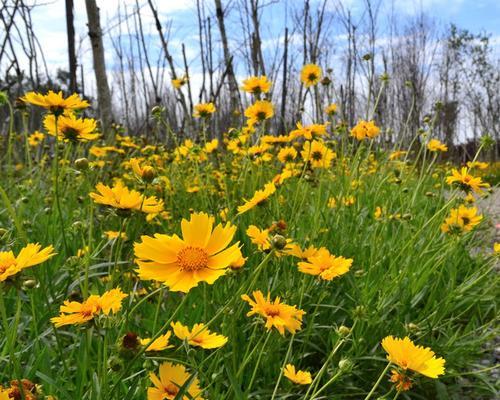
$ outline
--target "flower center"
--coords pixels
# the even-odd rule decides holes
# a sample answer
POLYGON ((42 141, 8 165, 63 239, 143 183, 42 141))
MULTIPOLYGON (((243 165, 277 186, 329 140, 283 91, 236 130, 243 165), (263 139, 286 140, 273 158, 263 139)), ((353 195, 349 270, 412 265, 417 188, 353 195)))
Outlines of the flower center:
POLYGON ((316 74, 312 73, 311 72, 308 76, 308 80, 312 82, 316 80, 317 78, 316 74))
POLYGON ((278 306, 273 305, 269 305, 266 310, 266 314, 269 316, 274 317, 279 315, 280 314, 280 310, 278 306))
POLYGON ((209 257, 205 250, 199 247, 187 246, 178 253, 177 258, 177 262, 180 266, 182 270, 189 271, 194 271, 202 269, 208 267, 208 261, 209 257))
POLYGON ((258 120, 262 121, 262 120, 266 119, 266 112, 264 111, 258 111, 256 115, 258 120))
POLYGON ((320 161, 322 158, 322 153, 319 151, 316 151, 312 152, 311 158, 316 161, 320 161))
POLYGON ((168 399, 174 399, 178 393, 179 392, 179 388, 175 385, 171 383, 170 383, 164 387, 164 390, 167 397, 165 398, 168 399))

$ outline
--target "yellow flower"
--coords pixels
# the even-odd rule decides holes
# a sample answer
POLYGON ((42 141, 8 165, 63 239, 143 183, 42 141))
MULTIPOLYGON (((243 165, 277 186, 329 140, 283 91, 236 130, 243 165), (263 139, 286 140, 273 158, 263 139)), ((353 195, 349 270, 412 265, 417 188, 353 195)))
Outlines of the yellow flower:
POLYGON ((211 103, 201 103, 194 106, 194 111, 193 116, 196 118, 207 118, 211 116, 216 110, 216 108, 214 104, 210 102, 211 103))
POLYGON ((301 123, 297 123, 297 129, 290 132, 290 136, 293 138, 303 137, 308 140, 310 140, 314 137, 327 135, 327 127, 329 123, 321 124, 313 124, 305 126, 304 127, 301 123))
POLYGON ((395 387, 398 392, 407 391, 412 387, 412 382, 410 378, 403 373, 403 374, 399 372, 396 370, 391 370, 391 375, 390 382, 395 383, 395 387))
POLYGON ((322 68, 315 64, 306 64, 308 65, 304 65, 301 71, 301 80, 303 84, 307 87, 309 87, 315 85, 320 81, 322 73, 322 68))
POLYGON ((188 78, 186 77, 182 77, 180 78, 172 79, 171 82, 175 89, 179 89, 183 86, 188 82, 188 78))
POLYGON ((494 253, 496 254, 500 254, 500 242, 495 242, 493 248, 494 253))
POLYGON ((219 143, 218 139, 214 139, 204 145, 204 149, 206 153, 211 153, 216 150, 219 144, 219 143))
POLYGON ((154 351, 161 351, 173 347, 173 345, 169 345, 169 341, 171 334, 170 330, 166 334, 162 335, 157 338, 151 343, 151 338, 141 338, 139 339, 140 343, 142 346, 147 346, 149 342, 150 343, 148 347, 147 347, 145 351, 149 352, 149 351, 153 352, 154 351))
POLYGON ((337 204, 337 199, 336 201, 335 197, 330 197, 328 200, 327 206, 330 208, 336 208, 337 204))
POLYGON ((158 213, 163 211, 163 200, 158 200, 155 196, 147 197, 134 190, 130 190, 119 180, 112 188, 101 183, 96 184, 96 190, 100 193, 90 193, 89 195, 96 203, 110 206, 122 211, 133 210, 142 211, 146 213, 158 213))
POLYGON ((82 109, 88 107, 89 103, 85 100, 81 99, 77 93, 73 94, 65 99, 63 96, 62 91, 56 93, 51 90, 50 89, 46 95, 34 92, 28 92, 25 96, 20 98, 24 102, 43 107, 55 114, 62 114, 63 111, 68 110, 82 109))
POLYGON ((245 200, 245 204, 238 207, 238 214, 242 214, 259 205, 263 205, 266 200, 276 191, 276 187, 274 183, 268 183, 264 185, 264 189, 256 191, 253 196, 250 200, 245 200))
POLYGON ((42 263, 55 255, 52 245, 42 249, 40 244, 36 243, 37 244, 28 244, 23 248, 20 251, 16 257, 12 251, 4 251, 0 252, 0 282, 4 281, 10 277, 15 275, 25 269, 42 263))
POLYGON ((318 251, 318 249, 313 246, 312 245, 307 248, 303 250, 302 250, 300 246, 296 244, 291 244, 285 252, 288 254, 306 261, 309 257, 312 257, 316 255, 318 251))
POLYGON ((252 243, 257 245, 260 251, 267 250, 271 248, 269 237, 269 230, 267 229, 260 230, 256 225, 250 225, 245 233, 250 237, 252 243))
POLYGON ((186 326, 182 325, 180 322, 170 323, 174 333, 179 339, 187 341, 188 345, 200 347, 207 349, 219 348, 223 346, 227 343, 228 339, 227 337, 215 333, 211 333, 203 323, 196 323, 191 330, 186 326))
POLYGON ((43 140, 45 136, 44 134, 38 131, 36 131, 28 137, 28 142, 30 146, 35 147, 39 145, 43 140))
POLYGON ((436 358, 434 353, 431 349, 415 345, 407 336, 403 339, 388 336, 382 340, 382 346, 387 353, 388 353, 387 358, 390 362, 396 364, 404 370, 411 370, 431 378, 436 378, 440 375, 444 374, 445 370, 444 366, 446 361, 442 358, 436 358))
POLYGON ((335 104, 330 104, 324 109, 325 113, 329 116, 332 116, 336 114, 337 110, 337 105, 335 104))
POLYGON ((296 306, 291 306, 281 302, 280 298, 276 297, 274 302, 270 300, 270 296, 269 292, 266 297, 263 296, 262 292, 259 290, 253 292, 254 301, 246 294, 241 296, 243 300, 249 303, 252 308, 247 314, 248 317, 256 314, 260 315, 266 319, 265 327, 269 330, 274 327, 278 330, 281 335, 285 335, 285 329, 294 334, 296 331, 301 329, 302 322, 302 318, 305 313, 304 311, 296 308, 296 306))
POLYGON ((130 166, 131 166, 134 173, 137 177, 147 182, 151 182, 154 178, 156 173, 155 169, 152 166, 148 165, 143 165, 141 166, 139 159, 135 158, 131 158, 129 162, 130 166))
POLYGON ((475 177, 469 174, 467 167, 462 167, 460 171, 456 169, 452 169, 452 175, 446 178, 446 182, 450 185, 454 184, 466 192, 468 192, 471 190, 477 193, 481 193, 483 188, 487 188, 491 186, 487 183, 483 182, 482 181, 481 177, 475 177))
POLYGON ((373 138, 379 135, 381 129, 375 125, 374 121, 368 121, 360 120, 356 126, 352 128, 350 134, 358 140, 363 140, 367 138, 373 138))
POLYGON ((447 146, 438 140, 436 139, 432 139, 428 142, 427 147, 427 149, 431 152, 445 152, 448 150, 447 146))
POLYGON ((301 155, 304 161, 309 163, 314 168, 328 168, 335 157, 336 159, 336 153, 330 149, 322 142, 315 140, 311 142, 306 141, 303 146, 303 150, 301 151, 301 155))
POLYGON ((395 160, 399 158, 400 158, 408 153, 407 151, 403 151, 399 150, 392 152, 389 156, 389 160, 395 160))
POLYGON ((445 221, 441 227, 442 232, 447 233, 456 233, 469 232, 477 225, 481 222, 483 216, 477 214, 477 208, 473 207, 469 208, 461 204, 458 208, 450 210, 450 216, 445 219, 445 221))
POLYGON ((374 217, 377 221, 378 220, 382 218, 383 212, 382 208, 379 206, 377 206, 375 211, 374 213, 374 217))
POLYGON ((469 167, 471 169, 476 168, 480 170, 484 170, 487 169, 489 164, 486 162, 473 161, 469 161, 468 163, 467 161, 467 167, 469 167))
POLYGON ((125 232, 121 232, 121 234, 117 231, 104 231, 104 233, 108 240, 113 240, 118 238, 119 235, 121 239, 122 240, 127 240, 127 236, 125 232))
POLYGON ((83 142, 95 140, 99 137, 99 133, 94 133, 97 127, 97 123, 94 119, 84 118, 78 118, 73 114, 66 114, 66 113, 57 117, 57 128, 56 125, 56 115, 47 115, 44 119, 44 126, 48 133, 53 136, 57 135, 60 140, 76 142, 82 141, 83 142))
POLYGON ((295 367, 291 364, 287 364, 284 369, 284 376, 294 383, 296 384, 307 385, 311 383, 312 381, 311 375, 309 372, 300 370, 296 371, 295 367))
POLYGON ((341 256, 339 257, 332 255, 327 249, 322 247, 314 255, 307 258, 307 262, 299 262, 298 265, 300 271, 307 274, 319 276, 321 279, 329 281, 348 272, 352 264, 353 260, 351 259, 347 259, 341 256))
POLYGON ((270 89, 271 85, 266 76, 262 76, 258 77, 252 76, 243 81, 242 91, 243 90, 248 93, 258 95, 262 93, 268 93, 270 89))
POLYGON ((116 313, 121 309, 122 300, 129 295, 123 293, 119 287, 106 292, 101 296, 95 295, 91 295, 88 299, 81 303, 76 301, 70 301, 66 300, 60 308, 60 316, 51 318, 51 322, 57 327, 67 325, 82 324, 91 320, 99 314, 109 315, 111 312, 116 313))
POLYGON ((265 120, 273 117, 274 113, 274 108, 272 103, 266 100, 257 100, 254 104, 250 106, 245 110, 244 115, 253 123, 261 122, 265 120))
POLYGON ((241 254, 239 250, 239 243, 227 247, 232 240, 236 231, 236 227, 228 222, 224 227, 221 223, 213 229, 213 218, 204 213, 193 213, 189 221, 184 218, 181 223, 183 239, 176 235, 155 234, 154 237, 142 236, 142 243, 134 243, 134 249, 137 263, 139 267, 137 271, 141 279, 161 281, 173 291, 179 291, 187 293, 190 289, 197 286, 199 282, 206 282, 211 285, 221 276, 225 274, 230 264, 238 259, 241 254))
POLYGON ((11 398, 9 394, 10 391, 9 390, 5 390, 0 388, 0 400, 11 400, 11 398))
POLYGON ((286 163, 293 162, 293 161, 297 156, 297 152, 294 147, 285 147, 279 150, 277 157, 280 162, 284 164, 286 163))
MULTIPOLYGON (((154 386, 147 389, 147 400, 171 400, 176 399, 181 387, 191 378, 192 374, 187 372, 184 366, 173 364, 169 362, 165 362, 160 365, 159 372, 159 377, 154 373, 151 372, 149 376, 154 386)), ((199 386, 199 380, 195 376, 185 391, 186 395, 182 396, 182 400, 194 399, 199 400, 205 400, 201 395, 202 391, 199 386)))

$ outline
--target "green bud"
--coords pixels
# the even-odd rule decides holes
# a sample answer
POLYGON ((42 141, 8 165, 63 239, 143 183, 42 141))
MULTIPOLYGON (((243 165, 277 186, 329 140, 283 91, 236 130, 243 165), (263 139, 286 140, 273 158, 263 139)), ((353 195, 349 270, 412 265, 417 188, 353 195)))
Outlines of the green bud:
POLYGON ((286 238, 281 235, 273 235, 275 236, 271 239, 271 243, 272 247, 278 250, 283 250, 286 246, 287 243, 286 238))
POLYGON ((84 171, 88 169, 89 165, 89 162, 87 158, 78 158, 80 159, 76 159, 74 163, 76 169, 80 171, 84 171))
POLYGON ((349 335, 351 331, 351 328, 347 327, 348 326, 341 325, 337 330, 338 335, 342 337, 345 337, 349 335))

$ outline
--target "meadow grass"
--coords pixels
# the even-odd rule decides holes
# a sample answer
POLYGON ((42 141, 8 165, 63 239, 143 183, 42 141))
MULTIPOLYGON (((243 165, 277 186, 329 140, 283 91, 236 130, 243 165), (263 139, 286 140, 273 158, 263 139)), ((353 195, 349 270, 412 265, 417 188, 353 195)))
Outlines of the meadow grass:
POLYGON ((88 151, 100 145, 65 142, 54 143, 59 152, 51 151, 50 141, 26 147, 22 136, 14 136, 1 181, 1 247, 16 253, 28 243, 54 246, 57 255, 0 282, 1 351, 0 384, 25 379, 42 386, 37 390, 58 399, 145 399, 150 375, 165 361, 185 365, 191 376, 174 399, 189 398, 189 386, 197 379, 206 399, 364 399, 372 390, 371 398, 444 399, 492 399, 496 391, 492 371, 497 366, 480 362, 490 356, 495 338, 496 300, 499 278, 494 270, 495 260, 488 234, 491 223, 487 215, 472 231, 446 235, 440 228, 452 209, 464 202, 465 192, 444 182, 451 169, 417 140, 399 158, 375 140, 356 141, 340 126, 332 125, 323 141, 337 156, 327 168, 314 168, 300 158, 303 136, 290 142, 300 153, 288 166, 293 172, 266 201, 240 215, 236 209, 285 169, 275 156, 283 144, 265 146, 254 137, 236 148, 229 145, 243 135, 239 130, 221 140, 215 152, 204 151, 204 143, 179 142, 177 150, 157 142, 147 144, 142 138, 119 138, 106 154, 88 151), (203 282, 186 293, 171 291, 167 285, 138 278, 133 245, 144 235, 180 233, 181 220, 194 212, 206 212, 218 221, 231 221, 237 228, 232 244, 239 240, 246 265, 230 270, 212 285, 203 282), (379 343, 388 335, 409 336, 417 344, 427 347, 446 360, 446 372, 436 380, 416 374, 411 390, 399 393, 390 381, 387 357, 379 343), (229 339, 225 346, 210 350, 194 347, 172 336, 172 348, 146 353, 144 346, 125 346, 124 337, 131 333, 154 339, 167 332, 176 320, 188 326, 201 322, 229 339), (109 186, 119 177, 129 187, 164 201, 165 212, 147 222, 148 214, 138 211, 126 212, 97 204, 88 196, 100 181, 109 186), (118 287, 127 295, 119 311, 78 325, 56 328, 50 319, 59 315, 59 308, 66 299, 79 301, 118 287), (275 329, 266 330, 261 317, 245 315, 251 308, 240 296, 258 290, 306 312, 300 330, 282 335, 275 329), (330 281, 298 271, 299 259, 283 252, 283 237, 302 247, 325 247, 334 255, 354 259, 350 271, 330 281), (295 385, 281 372, 287 363, 313 374, 310 385, 295 385), (260 250, 245 233, 250 225, 269 230, 269 249, 260 250), (126 163, 134 156, 154 168, 154 179, 140 179, 126 163), (125 233, 127 240, 106 238, 105 231, 125 233))

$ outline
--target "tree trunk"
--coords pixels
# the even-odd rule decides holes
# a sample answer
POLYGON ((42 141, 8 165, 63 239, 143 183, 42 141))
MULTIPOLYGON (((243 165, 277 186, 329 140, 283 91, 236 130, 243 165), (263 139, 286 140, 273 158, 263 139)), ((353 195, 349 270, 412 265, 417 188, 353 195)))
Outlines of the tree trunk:
POLYGON ((77 92, 77 83, 76 76, 77 66, 75 48, 75 41, 74 18, 74 7, 73 0, 66 0, 66 23, 67 27, 68 47, 69 69, 69 91, 73 93, 77 92))
POLYGON ((102 37, 102 31, 100 25, 99 8, 97 7, 96 0, 85 0, 87 12, 88 20, 89 36, 91 41, 93 57, 93 63, 96 80, 99 109, 103 133, 106 134, 111 126, 112 118, 112 114, 111 97, 107 78, 102 37))

